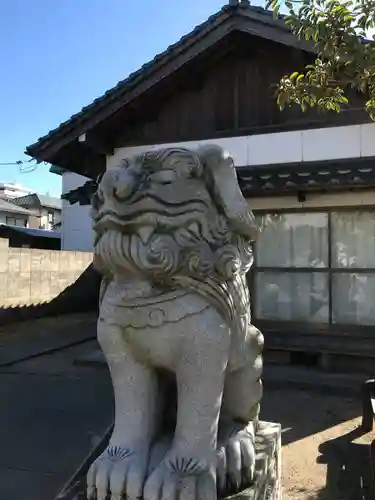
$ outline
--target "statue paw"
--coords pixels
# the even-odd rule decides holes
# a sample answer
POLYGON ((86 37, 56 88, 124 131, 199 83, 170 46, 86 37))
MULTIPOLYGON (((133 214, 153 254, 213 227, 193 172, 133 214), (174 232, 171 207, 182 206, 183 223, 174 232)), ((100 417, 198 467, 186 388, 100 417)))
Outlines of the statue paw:
POLYGON ((111 444, 107 448, 95 461, 91 466, 87 475, 87 496, 88 500, 121 500, 125 497, 130 500, 134 500, 139 499, 142 495, 142 491, 147 471, 147 464, 148 454, 143 451, 141 452, 135 451, 125 446, 111 444))
POLYGON ((218 454, 217 478, 219 494, 226 494, 239 491, 251 484, 254 478, 255 463, 256 459, 255 454, 255 441, 253 424, 251 423, 247 426, 234 423, 226 424, 220 427, 218 454))
POLYGON ((143 496, 144 500, 216 500, 217 496, 215 472, 213 467, 201 460, 193 457, 183 456, 170 452, 156 468, 146 482, 144 489, 143 496))

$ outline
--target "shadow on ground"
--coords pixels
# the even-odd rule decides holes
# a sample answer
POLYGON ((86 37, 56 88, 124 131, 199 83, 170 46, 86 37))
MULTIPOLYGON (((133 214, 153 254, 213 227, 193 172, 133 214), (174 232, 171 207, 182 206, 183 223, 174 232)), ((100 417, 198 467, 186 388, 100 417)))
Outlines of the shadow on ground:
POLYGON ((311 492, 305 487, 296 488, 295 492, 302 500, 373 500, 375 497, 374 490, 371 490, 371 465, 369 459, 369 447, 363 444, 354 443, 353 441, 364 434, 360 428, 358 428, 338 438, 330 440, 320 445, 318 449, 320 454, 317 459, 317 463, 326 465, 326 486, 317 492, 311 492))
POLYGON ((287 445, 316 434, 339 425, 344 422, 352 420, 360 416, 361 410, 361 404, 360 399, 345 398, 311 391, 298 390, 286 387, 277 391, 266 387, 263 399, 261 405, 261 419, 268 421, 276 421, 282 423, 283 433, 283 446, 287 445))
POLYGON ((317 459, 318 463, 327 464, 326 488, 319 493, 318 499, 325 500, 337 499, 348 500, 370 500, 374 498, 371 494, 371 477, 370 446, 362 443, 356 443, 355 440, 361 437, 365 434, 360 427, 348 433, 335 439, 327 441, 319 446, 318 450, 320 454, 317 459))

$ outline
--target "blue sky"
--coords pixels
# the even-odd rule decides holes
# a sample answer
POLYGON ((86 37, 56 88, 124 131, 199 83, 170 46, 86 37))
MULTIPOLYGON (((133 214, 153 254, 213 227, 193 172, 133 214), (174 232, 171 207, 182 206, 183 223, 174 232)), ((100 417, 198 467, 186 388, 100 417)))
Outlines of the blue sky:
MULTIPOLYGON (((2 2, 0 21, 0 58, 2 65, 0 84, 0 163, 30 159, 23 154, 26 146, 30 144, 89 103, 164 49, 225 4, 226 0, 65 0, 58 1, 44 0, 12 0, 2 2)), ((21 173, 18 166, 0 166, 0 181, 17 182, 39 192, 59 196, 61 192, 61 177, 48 173, 48 166, 42 164, 32 173, 21 173)), ((263 2, 251 2, 258 5, 263 2)))

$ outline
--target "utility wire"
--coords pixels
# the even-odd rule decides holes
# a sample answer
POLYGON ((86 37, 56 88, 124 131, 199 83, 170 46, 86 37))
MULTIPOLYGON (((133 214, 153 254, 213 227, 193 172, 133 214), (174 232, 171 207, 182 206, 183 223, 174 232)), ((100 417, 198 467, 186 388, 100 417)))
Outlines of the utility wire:
POLYGON ((37 167, 37 163, 30 165, 30 163, 37 161, 32 158, 29 160, 20 160, 12 162, 0 162, 0 167, 3 166, 19 166, 20 168, 20 172, 23 173, 30 173, 36 169, 37 167))
POLYGON ((34 159, 29 159, 31 160, 24 161, 20 160, 13 162, 0 162, 0 166, 4 166, 21 165, 26 164, 35 161, 34 159))

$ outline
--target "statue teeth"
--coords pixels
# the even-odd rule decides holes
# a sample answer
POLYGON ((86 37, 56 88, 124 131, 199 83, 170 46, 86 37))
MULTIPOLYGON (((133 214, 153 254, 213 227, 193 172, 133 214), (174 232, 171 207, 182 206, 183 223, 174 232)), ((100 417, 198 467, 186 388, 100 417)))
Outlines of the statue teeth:
POLYGON ((199 226, 197 222, 191 222, 193 223, 189 224, 188 229, 193 235, 199 234, 200 231, 199 226))
POLYGON ((154 229, 152 226, 143 226, 139 228, 138 228, 137 232, 139 236, 141 239, 142 243, 147 244, 149 241, 154 229))

